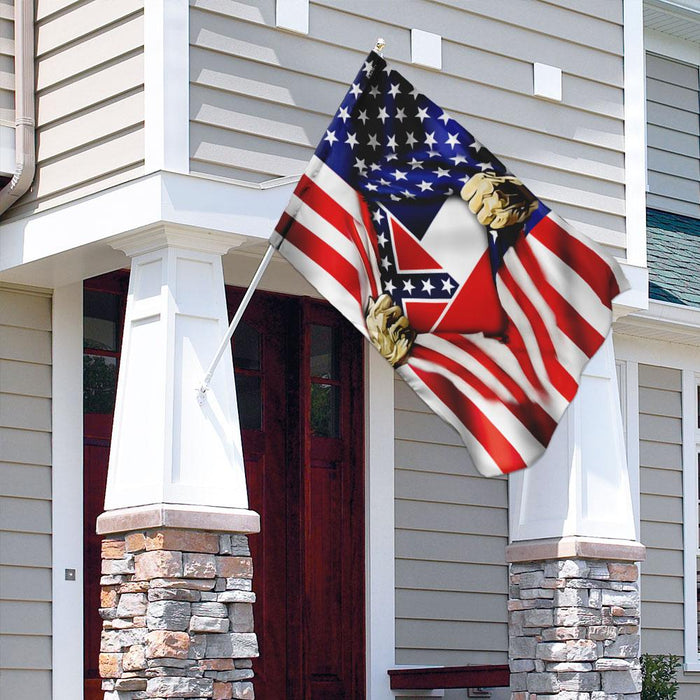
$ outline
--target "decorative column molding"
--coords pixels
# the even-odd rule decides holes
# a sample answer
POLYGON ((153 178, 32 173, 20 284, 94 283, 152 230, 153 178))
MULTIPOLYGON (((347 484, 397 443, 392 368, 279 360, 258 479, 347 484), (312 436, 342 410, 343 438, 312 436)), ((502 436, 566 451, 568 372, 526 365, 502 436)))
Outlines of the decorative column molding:
POLYGON ((238 525, 221 529, 257 531, 257 515, 251 514, 245 527, 240 517, 249 512, 230 348, 215 373, 204 405, 197 402, 196 389, 228 326, 221 256, 241 240, 231 235, 191 232, 165 225, 126 237, 112 244, 132 257, 132 261, 105 504, 106 511, 121 511, 102 515, 97 526, 102 533, 129 529, 124 522, 106 522, 128 515, 135 526, 150 527, 161 525, 212 527, 201 520, 205 511, 212 517, 229 515, 238 525), (199 513, 189 526, 182 520, 199 513))

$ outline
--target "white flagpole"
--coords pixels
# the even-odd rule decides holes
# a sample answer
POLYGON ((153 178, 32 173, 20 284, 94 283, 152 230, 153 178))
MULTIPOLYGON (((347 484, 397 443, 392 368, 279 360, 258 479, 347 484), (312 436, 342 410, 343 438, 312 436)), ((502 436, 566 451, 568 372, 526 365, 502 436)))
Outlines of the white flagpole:
POLYGON ((229 326, 226 334, 222 340, 200 386, 196 389, 199 403, 203 404, 205 400, 205 396, 208 389, 214 372, 223 354, 235 331, 237 326, 273 255, 276 248, 270 245, 264 255, 243 297, 229 326))

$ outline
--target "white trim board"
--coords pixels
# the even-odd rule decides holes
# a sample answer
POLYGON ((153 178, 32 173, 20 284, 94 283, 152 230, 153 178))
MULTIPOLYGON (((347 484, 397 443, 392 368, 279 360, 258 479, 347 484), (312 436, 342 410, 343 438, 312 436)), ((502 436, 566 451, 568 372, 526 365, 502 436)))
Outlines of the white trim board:
POLYGON ((52 318, 52 602, 52 683, 54 700, 83 697, 83 423, 83 283, 78 283, 54 290, 52 318), (76 579, 68 582, 65 578, 65 569, 75 569, 76 579))

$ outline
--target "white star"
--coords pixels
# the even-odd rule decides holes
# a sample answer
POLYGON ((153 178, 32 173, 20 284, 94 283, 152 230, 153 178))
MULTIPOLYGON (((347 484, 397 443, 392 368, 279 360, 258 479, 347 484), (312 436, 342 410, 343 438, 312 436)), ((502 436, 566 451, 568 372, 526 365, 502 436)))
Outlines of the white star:
POLYGON ((398 144, 397 144, 395 136, 392 135, 388 140, 387 145, 394 150, 396 150, 398 144))
POLYGON ((399 84, 394 85, 392 84, 389 90, 389 94, 394 97, 400 92, 399 85, 399 84))
POLYGON ((338 114, 338 118, 342 119, 344 123, 350 116, 348 111, 346 107, 341 107, 338 114))
POLYGON ((384 107, 381 107, 379 111, 378 116, 377 118, 381 120, 383 124, 385 123, 386 119, 390 118, 389 117, 388 113, 384 107))
POLYGON ((420 119, 422 123, 428 116, 427 108, 418 108, 418 113, 417 111, 416 117, 420 119))
POLYGON ((422 192, 428 190, 432 191, 432 184, 428 182, 424 181, 423 181, 418 185, 422 192))
POLYGON ((419 160, 414 157, 409 161, 409 165, 411 165, 412 170, 417 168, 422 169, 422 161, 419 160))
POLYGON ((414 137, 413 132, 407 132, 406 137, 406 145, 410 147, 414 145, 418 142, 416 138, 414 137))
POLYGON ((453 149, 458 143, 458 134, 449 134, 447 140, 444 144, 451 146, 453 149))
POLYGON ((403 196, 409 199, 414 199, 416 195, 408 190, 403 190, 405 191, 402 191, 403 196))
POLYGON ((452 157, 449 159, 454 161, 455 165, 457 165, 460 163, 466 163, 467 159, 462 155, 459 155, 452 157))
POLYGON ((353 167, 357 168, 361 175, 364 175, 366 171, 367 167, 364 160, 362 159, 357 158, 356 157, 355 162, 353 167))
POLYGON ((451 281, 450 278, 445 279, 447 280, 442 281, 442 290, 447 292, 450 295, 454 286, 451 281))
POLYGON ((369 166, 372 171, 376 171, 381 169, 381 166, 377 163, 371 163, 370 166, 369 166))
POLYGON ((376 135, 374 134, 369 134, 368 146, 374 149, 378 148, 380 146, 380 142, 378 140, 376 135))
POLYGON ((434 137, 435 132, 427 133, 426 131, 425 141, 426 145, 431 146, 436 144, 437 142, 435 138, 434 137))
POLYGON ((362 121, 363 125, 365 124, 368 119, 367 112, 366 110, 361 110, 358 116, 358 120, 362 121))
POLYGON ((468 175, 461 178, 459 178, 459 181, 465 184, 472 178, 468 175))
POLYGON ((369 76, 372 71, 374 66, 372 62, 370 61, 366 61, 363 66, 362 70, 369 76))
POLYGON ((396 181, 401 180, 401 179, 406 180, 406 173, 402 172, 397 169, 393 174, 394 177, 396 181))
POLYGON ((469 146, 469 148, 475 150, 473 151, 478 151, 482 149, 483 147, 481 143, 476 140, 474 140, 469 146))
POLYGON ((396 202, 400 201, 401 198, 398 196, 394 194, 391 194, 390 197, 391 200, 396 202))
POLYGON ((391 268, 392 263, 389 261, 388 257, 383 257, 385 258, 381 258, 381 267, 382 267, 386 270, 388 270, 390 266, 391 268))
POLYGON ((347 138, 344 143, 348 144, 352 148, 357 145, 358 145, 358 142, 355 136, 355 134, 348 132, 348 134, 347 138))
POLYGON ((384 286, 384 290, 391 295, 396 288, 392 281, 390 279, 384 286))
POLYGON ((412 97, 416 98, 420 96, 420 94, 416 88, 415 88, 409 93, 412 97))
POLYGON ((384 186, 389 186, 391 183, 383 178, 380 179, 380 184, 384 186))
POLYGON ((431 150, 428 151, 428 157, 437 157, 441 154, 439 152, 431 149, 431 150))
POLYGON ((323 140, 324 140, 328 141, 330 146, 332 146, 335 141, 338 141, 334 131, 327 130, 326 135, 323 140))
POLYGON ((407 292, 411 294, 414 288, 414 286, 411 281, 410 279, 403 281, 403 291, 407 292))
POLYGON ((377 237, 377 241, 379 246, 383 246, 387 244, 388 240, 383 232, 377 237))
POLYGON ((378 189, 377 185, 373 183, 367 183, 366 185, 366 189, 369 191, 377 191, 378 189))
POLYGON ((380 223, 384 217, 379 209, 378 209, 374 212, 373 212, 372 216, 375 222, 380 223))
POLYGON ((438 167, 437 170, 437 176, 438 178, 443 177, 449 177, 449 170, 438 167))
POLYGON ((451 188, 449 188, 446 193, 447 196, 452 196, 454 194, 454 190, 451 188))
POLYGON ((422 282, 423 291, 427 292, 430 295, 434 287, 431 283, 429 279, 422 282))
POLYGON ((397 160, 398 156, 396 153, 391 153, 386 156, 386 160, 389 161, 397 160))
POLYGON ((447 122, 452 118, 445 112, 443 112, 438 118, 443 121, 444 124, 447 125, 447 122))
POLYGON ((358 97, 360 93, 361 95, 361 90, 358 84, 353 83, 351 87, 350 92, 356 97, 358 97))
POLYGON ((494 170, 494 167, 492 163, 488 162, 484 163, 482 162, 477 164, 479 168, 483 171, 488 170, 494 170))
POLYGON ((403 121, 406 117, 405 110, 402 108, 398 108, 400 109, 397 109, 395 117, 398 121, 403 122, 403 121))
POLYGON ((379 90, 377 86, 375 85, 370 89, 369 94, 374 97, 377 97, 379 94, 379 90))

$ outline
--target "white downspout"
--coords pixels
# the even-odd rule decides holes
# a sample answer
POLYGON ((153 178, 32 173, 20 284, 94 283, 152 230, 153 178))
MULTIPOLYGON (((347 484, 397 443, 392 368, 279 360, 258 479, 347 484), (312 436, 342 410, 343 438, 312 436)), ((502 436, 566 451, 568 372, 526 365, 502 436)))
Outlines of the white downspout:
POLYGON ((14 11, 15 65, 15 126, 16 164, 14 176, 0 191, 0 215, 4 212, 28 190, 34 178, 36 165, 35 146, 35 89, 34 66, 34 0, 15 0, 14 11))

